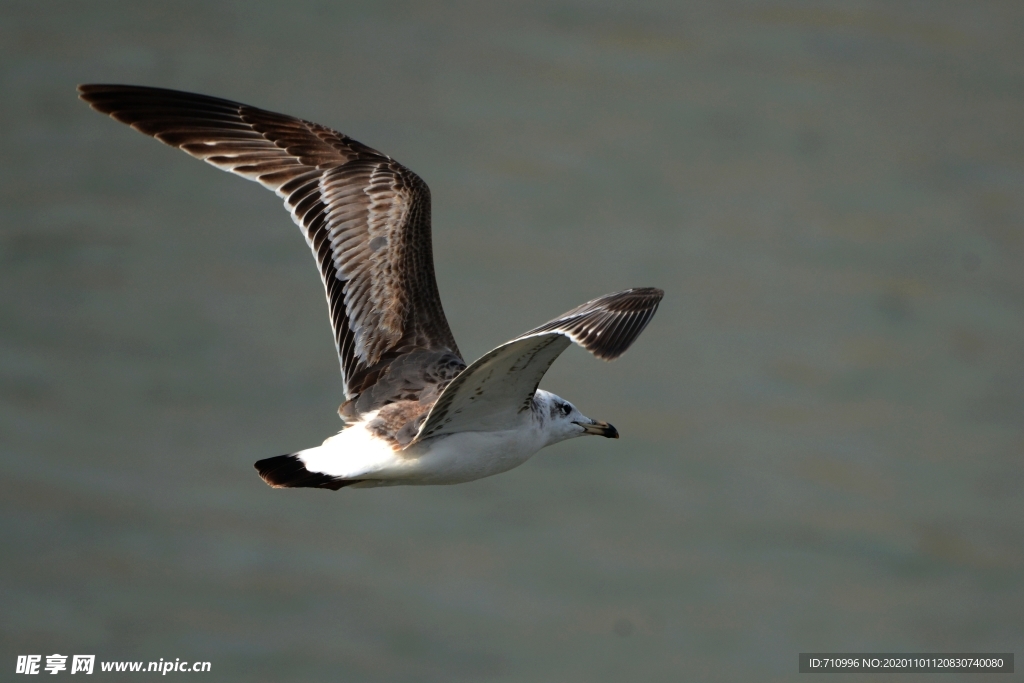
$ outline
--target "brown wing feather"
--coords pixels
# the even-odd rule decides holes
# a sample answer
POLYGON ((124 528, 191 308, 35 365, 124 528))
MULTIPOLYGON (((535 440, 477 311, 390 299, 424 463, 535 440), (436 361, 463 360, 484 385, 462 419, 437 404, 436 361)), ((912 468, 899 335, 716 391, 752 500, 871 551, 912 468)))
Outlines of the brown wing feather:
POLYGON ((524 338, 547 332, 556 332, 564 334, 602 360, 613 360, 623 354, 641 333, 653 317, 664 294, 663 290, 655 288, 635 288, 606 295, 583 304, 544 324, 520 336, 524 338))
POLYGON ((459 352, 444 315, 434 276, 431 243, 429 188, 417 175, 392 159, 336 131, 311 122, 214 97, 148 87, 113 85, 80 85, 80 97, 98 111, 215 166, 262 184, 282 197, 317 259, 326 291, 347 395, 351 399, 373 384, 395 358, 416 349, 459 352))

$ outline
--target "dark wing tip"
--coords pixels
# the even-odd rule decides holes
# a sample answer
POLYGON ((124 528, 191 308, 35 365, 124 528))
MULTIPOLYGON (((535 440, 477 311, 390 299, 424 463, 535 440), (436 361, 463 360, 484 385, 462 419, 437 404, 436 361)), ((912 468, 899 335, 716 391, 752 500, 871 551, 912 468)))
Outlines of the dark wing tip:
POLYGON ((664 290, 652 287, 642 287, 625 290, 600 297, 580 307, 581 309, 593 305, 599 305, 609 310, 624 311, 642 310, 653 306, 657 306, 664 296, 664 290))
POLYGON ((107 92, 119 92, 142 89, 149 89, 145 86, 141 86, 114 84, 108 84, 91 83, 87 84, 78 84, 77 89, 80 97, 87 99, 101 94, 107 92))
POLYGON ((80 98, 90 103, 112 99, 135 98, 181 100, 202 101, 237 106, 239 103, 221 98, 178 90, 148 86, 116 84, 81 84, 76 87, 80 98))
POLYGON ((176 112, 187 112, 207 117, 228 113, 235 114, 244 104, 221 98, 169 89, 145 86, 110 84, 80 84, 78 88, 79 97, 97 111, 111 115, 125 123, 132 124, 134 117, 150 118, 157 117, 176 112), (123 112, 129 117, 128 121, 122 117, 123 112))
POLYGON ((121 94, 131 90, 135 86, 125 86, 101 84, 80 84, 77 88, 79 98, 87 103, 94 109, 102 113, 110 114, 113 110, 110 100, 115 99, 121 94))
POLYGON ((600 359, 611 361, 622 355, 638 337, 653 317, 664 294, 663 290, 651 287, 644 287, 615 292, 590 301, 531 331, 524 336, 546 332, 562 332, 600 359))
POLYGON ((610 361, 619 357, 634 343, 653 317, 664 295, 664 290, 649 287, 632 289, 617 293, 595 300, 591 315, 587 315, 582 326, 585 331, 578 343, 599 358, 610 361))
POLYGON ((76 87, 80 97, 88 101, 88 98, 99 92, 113 88, 131 87, 129 86, 122 86, 107 84, 80 84, 76 87))

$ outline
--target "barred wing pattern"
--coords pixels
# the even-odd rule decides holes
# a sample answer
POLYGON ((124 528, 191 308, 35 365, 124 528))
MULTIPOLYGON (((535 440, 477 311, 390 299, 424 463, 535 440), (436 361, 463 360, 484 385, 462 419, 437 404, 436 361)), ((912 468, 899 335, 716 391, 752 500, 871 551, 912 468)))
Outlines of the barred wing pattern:
POLYGON ((600 359, 610 361, 622 355, 642 332, 653 317, 664 294, 662 290, 654 288, 635 288, 606 295, 583 304, 548 322, 520 336, 522 338, 536 335, 546 332, 556 332, 565 335, 600 359))
POLYGON ((663 290, 652 288, 638 288, 606 295, 586 303, 492 350, 473 363, 445 388, 421 426, 414 442, 438 435, 468 431, 492 431, 515 428, 519 414, 531 408, 533 397, 543 376, 557 358, 573 341, 602 359, 613 360, 626 351, 653 317, 664 294, 663 290))
POLYGON ((350 400, 375 382, 393 360, 414 349, 459 352, 445 318, 435 280, 432 260, 429 189, 418 176, 394 160, 338 132, 315 123, 218 98, 158 88, 116 85, 81 85, 80 97, 100 112, 217 167, 255 181, 278 194, 302 231, 316 258, 325 287, 347 396, 350 400))

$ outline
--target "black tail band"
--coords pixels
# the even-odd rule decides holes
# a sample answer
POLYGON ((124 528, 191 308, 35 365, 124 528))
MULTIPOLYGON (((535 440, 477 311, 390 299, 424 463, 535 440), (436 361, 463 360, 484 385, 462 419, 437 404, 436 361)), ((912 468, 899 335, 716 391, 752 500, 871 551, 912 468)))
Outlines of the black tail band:
POLYGON ((254 466, 263 480, 272 487, 283 488, 309 487, 336 490, 359 482, 361 480, 350 480, 333 477, 322 473, 312 472, 306 469, 302 461, 295 455, 287 454, 257 461, 254 466))

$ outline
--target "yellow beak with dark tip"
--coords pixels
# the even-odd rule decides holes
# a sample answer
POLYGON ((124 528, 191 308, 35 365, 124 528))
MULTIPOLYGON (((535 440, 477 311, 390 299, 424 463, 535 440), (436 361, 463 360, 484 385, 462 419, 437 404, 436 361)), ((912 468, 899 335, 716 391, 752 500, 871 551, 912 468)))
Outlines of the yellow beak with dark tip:
POLYGON ((595 421, 591 424, 580 422, 574 422, 583 428, 586 434, 603 436, 607 438, 619 438, 619 434, 615 427, 608 423, 603 421, 595 421))

